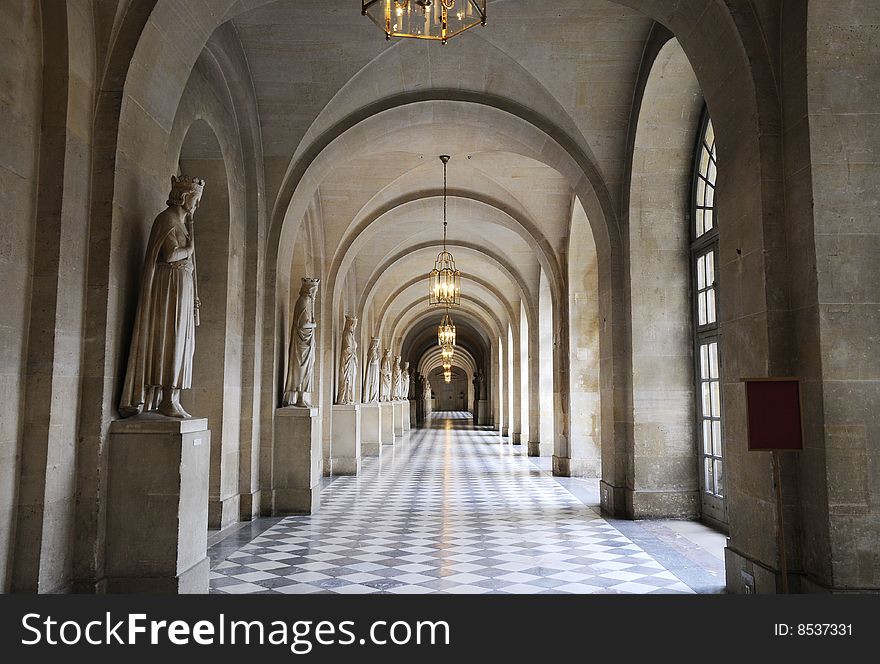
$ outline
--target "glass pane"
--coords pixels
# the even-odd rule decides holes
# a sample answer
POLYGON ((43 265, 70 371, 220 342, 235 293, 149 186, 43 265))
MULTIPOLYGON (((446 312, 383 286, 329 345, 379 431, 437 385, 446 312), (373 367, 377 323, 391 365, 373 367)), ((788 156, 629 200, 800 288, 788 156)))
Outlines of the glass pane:
POLYGON ((714 251, 710 251, 706 253, 706 260, 705 264, 706 272, 706 285, 709 286, 713 285, 715 281, 714 264, 714 251))
POLYGON ((711 422, 713 434, 713 454, 717 457, 722 457, 721 447, 722 443, 721 432, 721 420, 713 420, 711 422))
POLYGON ((713 467, 712 458, 704 458, 704 486, 706 491, 710 493, 714 493, 713 467))
POLYGON ((722 461, 717 459, 714 463, 715 487, 715 493, 720 496, 724 494, 723 480, 722 467, 722 461))
POLYGON ((713 227, 713 213, 712 209, 706 209, 704 216, 704 223, 705 231, 711 230, 713 227))
POLYGON ((713 424, 712 420, 705 419, 703 422, 703 447, 705 455, 711 455, 713 447, 712 432, 713 424))
POLYGON ((707 123, 707 127, 705 137, 705 141, 708 145, 713 146, 715 141, 714 127, 711 120, 707 123))
POLYGON ((705 325, 707 321, 706 320, 706 292, 698 293, 698 325, 705 325))
POLYGON ((703 344, 700 349, 701 379, 707 379, 711 377, 710 372, 710 356, 709 345, 703 344))
POLYGON ((702 397, 702 414, 708 417, 711 413, 710 398, 710 384, 706 382, 701 383, 702 397))
POLYGON ((697 286, 698 290, 702 290, 706 288, 705 267, 705 256, 700 256, 697 260, 697 265, 696 269, 697 277, 697 286))
POLYGON ((710 161, 708 170, 707 179, 710 184, 714 184, 716 182, 717 170, 716 166, 714 161, 710 161))
POLYGON ((714 187, 708 187, 706 193, 705 206, 710 208, 714 206, 714 195, 715 191, 714 187))
POLYGON ((719 379, 718 362, 718 345, 716 341, 708 345, 709 370, 709 374, 707 377, 715 379, 719 379))
POLYGON ((713 381, 710 383, 711 401, 711 405, 712 409, 711 413, 712 417, 720 417, 720 385, 718 381, 713 381))
POLYGON ((701 204, 704 200, 705 195, 706 183, 704 179, 697 177, 697 185, 696 200, 697 204, 701 204))
POLYGON ((710 288, 706 293, 707 302, 707 306, 706 323, 715 323, 716 321, 715 292, 715 288, 710 288))
POLYGON ((698 208, 696 211, 696 216, 695 233, 697 237, 698 237, 704 233, 704 222, 703 217, 704 213, 702 209, 698 208))
POLYGON ((707 174, 710 158, 710 154, 708 149, 704 145, 701 152, 701 156, 699 168, 699 173, 704 176, 707 174))

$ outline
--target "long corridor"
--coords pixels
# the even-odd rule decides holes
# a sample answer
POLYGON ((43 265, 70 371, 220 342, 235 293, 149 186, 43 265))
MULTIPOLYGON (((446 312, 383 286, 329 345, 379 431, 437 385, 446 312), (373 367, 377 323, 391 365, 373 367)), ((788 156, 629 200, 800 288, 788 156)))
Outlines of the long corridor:
POLYGON ((259 520, 211 541, 211 593, 516 593, 675 593, 720 592, 723 586, 723 563, 674 530, 656 522, 625 522, 605 520, 590 503, 585 481, 554 477, 535 459, 527 458, 525 448, 500 443, 497 432, 473 429, 469 413, 434 413, 430 428, 414 430, 383 449, 382 458, 364 458, 361 475, 328 478, 321 494, 321 508, 316 515, 259 520))

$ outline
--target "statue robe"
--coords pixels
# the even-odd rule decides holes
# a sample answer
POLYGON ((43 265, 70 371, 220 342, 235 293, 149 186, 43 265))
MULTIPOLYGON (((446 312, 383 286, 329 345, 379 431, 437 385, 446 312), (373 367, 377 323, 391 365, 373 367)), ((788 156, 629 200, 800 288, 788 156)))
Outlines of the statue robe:
POLYGON ((379 365, 380 359, 378 346, 371 346, 368 355, 363 390, 363 403, 373 403, 379 401, 379 392, 380 374, 379 365))
POLYGON ((195 346, 195 298, 194 265, 192 256, 173 262, 168 260, 174 251, 185 246, 189 239, 186 227, 174 214, 167 210, 156 217, 148 243, 131 342, 126 375, 119 407, 120 416, 126 417, 136 414, 143 409, 148 388, 187 389, 191 387, 193 358, 195 346))

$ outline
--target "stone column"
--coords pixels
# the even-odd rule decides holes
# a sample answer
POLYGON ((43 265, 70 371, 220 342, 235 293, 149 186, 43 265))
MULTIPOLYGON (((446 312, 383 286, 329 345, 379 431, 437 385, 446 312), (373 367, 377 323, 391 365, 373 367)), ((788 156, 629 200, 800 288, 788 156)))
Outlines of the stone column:
POLYGON ((106 541, 106 591, 112 593, 152 593, 179 594, 208 592, 209 561, 207 557, 208 483, 210 459, 210 432, 205 418, 178 419, 152 414, 146 414, 112 422, 110 428, 106 541))
POLYGON ((381 433, 381 405, 377 402, 361 404, 361 456, 381 456, 381 444, 382 438, 381 433))
POLYGON ((352 404, 348 405, 332 405, 332 431, 330 469, 331 475, 357 475, 360 470, 362 448, 361 433, 361 404, 352 404))
POLYGON ((319 482, 322 475, 322 452, 318 408, 286 407, 275 410, 272 468, 271 502, 273 515, 314 513, 318 510, 320 502, 319 482))
POLYGON ((407 400, 401 401, 403 419, 402 423, 402 427, 403 431, 411 431, 411 417, 412 405, 414 402, 407 400))

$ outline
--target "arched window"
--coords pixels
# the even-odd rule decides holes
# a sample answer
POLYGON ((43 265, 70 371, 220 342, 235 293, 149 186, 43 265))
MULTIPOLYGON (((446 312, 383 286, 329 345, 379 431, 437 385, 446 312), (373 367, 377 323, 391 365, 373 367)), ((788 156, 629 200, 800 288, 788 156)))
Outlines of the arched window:
POLYGON ((706 520, 722 525, 728 524, 725 501, 720 367, 718 297, 718 220, 715 207, 715 191, 717 172, 717 159, 714 129, 708 113, 704 112, 696 148, 692 200, 691 244, 690 248, 693 291, 693 314, 696 393, 696 433, 700 464, 702 514, 706 520))

